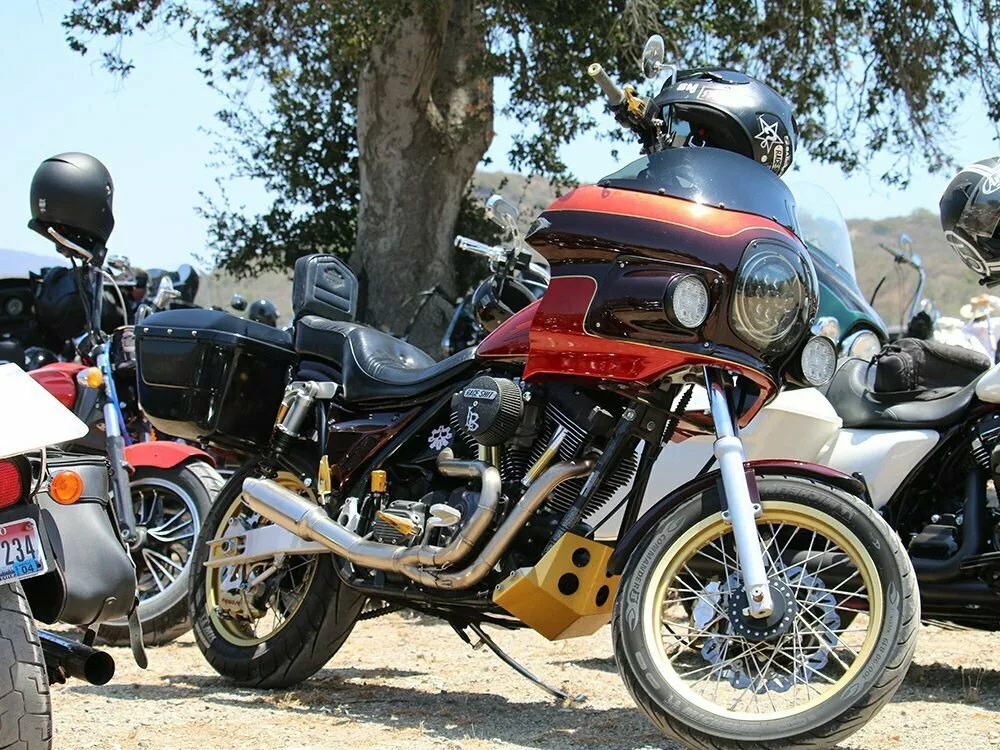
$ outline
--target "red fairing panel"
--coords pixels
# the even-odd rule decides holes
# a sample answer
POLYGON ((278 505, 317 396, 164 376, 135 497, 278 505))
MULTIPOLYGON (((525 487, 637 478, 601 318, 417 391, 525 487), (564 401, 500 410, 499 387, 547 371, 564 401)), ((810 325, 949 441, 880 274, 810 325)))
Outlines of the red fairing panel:
POLYGON ((76 374, 86 368, 82 365, 77 363, 52 363, 36 370, 30 371, 29 375, 67 408, 73 409, 76 398, 76 374))
POLYGON ((477 350, 477 358, 502 359, 512 361, 522 361, 528 358, 529 350, 529 333, 534 315, 541 301, 535 301, 512 316, 486 337, 480 344, 477 350))
POLYGON ((193 459, 203 460, 214 466, 215 462, 209 454, 195 447, 170 441, 158 440, 149 442, 132 444, 124 448, 125 461, 135 468, 146 467, 169 469, 193 459))
POLYGON ((648 219, 718 238, 729 238, 746 233, 769 232, 776 234, 798 246, 802 243, 789 229, 765 217, 658 195, 588 185, 582 186, 555 200, 545 211, 582 211, 648 219))
POLYGON ((584 327, 585 318, 597 288, 597 280, 588 276, 563 276, 552 279, 532 319, 529 336, 530 351, 525 371, 525 379, 545 375, 556 375, 593 378, 650 384, 667 371, 698 362, 683 353, 664 348, 598 337, 587 332, 584 327))

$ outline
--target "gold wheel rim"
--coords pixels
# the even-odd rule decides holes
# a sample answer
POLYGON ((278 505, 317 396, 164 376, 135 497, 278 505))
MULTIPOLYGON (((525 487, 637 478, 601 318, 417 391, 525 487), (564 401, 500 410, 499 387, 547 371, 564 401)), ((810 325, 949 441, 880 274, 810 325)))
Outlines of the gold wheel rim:
MULTIPOLYGON (((805 699, 791 708, 760 713, 760 691, 755 700, 756 712, 727 710, 686 684, 682 678, 691 672, 678 673, 668 651, 663 634, 665 610, 686 598, 692 602, 692 609, 702 600, 712 606, 711 598, 702 594, 696 597, 685 582, 677 577, 702 550, 732 533, 721 513, 715 513, 686 531, 660 557, 649 579, 656 582, 655 588, 649 586, 643 596, 642 615, 644 645, 660 676, 689 702, 718 716, 745 721, 770 721, 789 717, 813 710, 841 692, 868 663, 877 643, 883 620, 881 580, 875 562, 857 536, 841 522, 825 513, 801 504, 778 501, 762 502, 762 513, 757 519, 758 527, 767 526, 813 532, 813 541, 819 534, 827 540, 826 551, 831 543, 836 545, 855 567, 855 573, 844 581, 850 591, 836 584, 829 590, 843 596, 837 609, 845 610, 842 604, 850 599, 867 598, 868 610, 857 613, 868 618, 865 636, 859 647, 851 650, 853 657, 849 665, 836 665, 844 671, 822 694, 810 698, 809 685, 805 685, 805 699), (859 575, 862 580, 861 587, 850 585, 859 575), (679 590, 683 597, 671 597, 671 593, 679 590)), ((768 542, 765 546, 766 553, 778 552, 776 561, 765 557, 769 578, 779 563, 785 572, 796 566, 781 563, 781 550, 772 550, 768 542)), ((747 639, 722 633, 726 650, 732 642, 746 646, 747 639)), ((797 665, 790 673, 793 689, 805 683, 798 678, 797 665)), ((751 654, 759 663, 761 649, 751 647, 751 654)), ((832 631, 842 641, 841 635, 855 628, 832 631)), ((723 562, 727 561, 725 542, 721 544, 723 562)), ((806 672, 806 682, 820 678, 806 672)), ((774 664, 776 657, 772 657, 765 670, 774 664)), ((717 669, 704 667, 711 676, 717 669)), ((743 703, 741 698, 732 708, 737 708, 743 703)), ((714 546, 714 554, 719 555, 719 546, 714 546)), ((702 642, 712 636, 705 632, 702 642)), ((807 574, 804 567, 800 583, 807 574)), ((802 591, 795 588, 796 599, 802 591)), ((718 617, 719 607, 711 615, 718 617)), ((770 706, 776 707, 770 694, 770 706)), ((726 663, 728 652, 721 658, 726 663)), ((766 681, 766 672, 759 679, 766 681)))
MULTIPOLYGON (((219 603, 219 584, 224 568, 208 568, 205 582, 208 613, 213 626, 217 633, 233 645, 244 647, 253 647, 271 639, 287 625, 295 616, 312 584, 316 569, 317 558, 313 555, 303 581, 298 588, 302 592, 292 607, 275 627, 262 636, 248 635, 233 619, 220 616, 218 611, 219 603)), ((303 484, 299 478, 289 472, 279 472, 275 479, 278 484, 314 500, 313 492, 303 484)), ((241 493, 232 503, 215 531, 215 537, 223 535, 231 518, 235 517, 244 507, 241 493)))

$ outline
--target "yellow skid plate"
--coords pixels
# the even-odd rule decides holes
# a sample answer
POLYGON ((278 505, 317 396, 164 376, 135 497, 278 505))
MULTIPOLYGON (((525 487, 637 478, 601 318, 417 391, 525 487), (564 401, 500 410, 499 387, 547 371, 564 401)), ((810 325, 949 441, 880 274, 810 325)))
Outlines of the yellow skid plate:
POLYGON ((519 569, 494 589, 493 598, 495 603, 550 640, 556 640, 591 635, 610 622, 612 607, 620 576, 608 576, 606 570, 613 548, 567 532, 543 557, 534 567, 519 569))

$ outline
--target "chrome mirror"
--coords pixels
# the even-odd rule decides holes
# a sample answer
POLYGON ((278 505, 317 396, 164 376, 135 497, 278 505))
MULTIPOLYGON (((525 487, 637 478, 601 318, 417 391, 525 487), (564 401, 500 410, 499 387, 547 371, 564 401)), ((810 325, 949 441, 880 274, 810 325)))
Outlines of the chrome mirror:
POLYGON ((913 245, 913 241, 911 237, 906 233, 902 233, 899 238, 898 243, 900 248, 904 253, 909 254, 912 252, 913 245))
POLYGON ((512 237, 516 237, 518 233, 518 227, 519 211, 515 205, 498 194, 493 194, 486 203, 485 208, 485 214, 487 218, 495 223, 503 229, 512 237))
POLYGON ((180 294, 174 287, 172 280, 169 276, 164 276, 160 280, 154 300, 154 306, 158 309, 166 309, 170 301, 180 296, 180 294))
POLYGON ((663 37, 658 34, 653 34, 646 42, 643 49, 640 66, 642 73, 646 79, 653 79, 666 67, 664 63, 665 53, 665 43, 663 37))

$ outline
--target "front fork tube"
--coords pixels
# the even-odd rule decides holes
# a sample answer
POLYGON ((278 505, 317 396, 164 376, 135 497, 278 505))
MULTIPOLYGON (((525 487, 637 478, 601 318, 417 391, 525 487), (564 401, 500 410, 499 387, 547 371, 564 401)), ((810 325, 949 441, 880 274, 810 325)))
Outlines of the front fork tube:
POLYGON ((764 563, 762 547, 755 519, 760 510, 752 498, 744 466, 745 457, 742 444, 730 407, 726 384, 720 371, 705 367, 705 376, 716 437, 714 455, 719 465, 729 520, 732 526, 736 545, 736 554, 742 570, 744 590, 747 596, 749 616, 763 619, 772 613, 773 605, 764 563))
MULTIPOLYGON (((111 469, 111 474, 114 492, 114 505, 119 525, 119 530, 122 540, 131 546, 138 541, 137 523, 129 485, 129 474, 124 452, 124 440, 122 436, 118 408, 111 396, 109 385, 106 381, 103 385, 104 393, 102 412, 104 419, 107 451, 111 469)), ((98 365, 105 365, 106 353, 98 356, 98 365)), ((110 368, 101 366, 106 378, 110 376, 110 368)))

